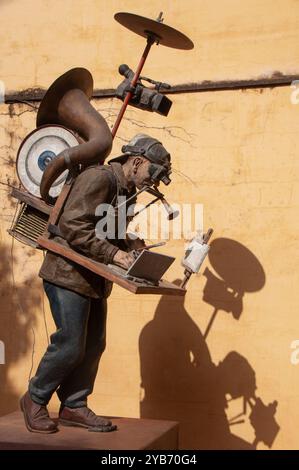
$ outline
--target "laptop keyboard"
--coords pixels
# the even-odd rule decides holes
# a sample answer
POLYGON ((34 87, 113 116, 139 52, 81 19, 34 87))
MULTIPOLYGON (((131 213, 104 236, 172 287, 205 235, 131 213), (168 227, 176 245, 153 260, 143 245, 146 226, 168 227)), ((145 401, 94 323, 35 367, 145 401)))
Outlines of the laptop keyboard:
POLYGON ((108 264, 108 267, 112 269, 112 270, 125 277, 126 277, 126 274, 127 270, 125 270, 125 269, 118 266, 112 264, 108 264))
POLYGON ((106 265, 110 268, 116 273, 130 280, 135 280, 135 282, 137 282, 150 285, 152 286, 152 285, 156 286, 159 285, 159 282, 155 282, 131 276, 126 274, 127 272, 125 269, 115 265, 110 264, 106 265))

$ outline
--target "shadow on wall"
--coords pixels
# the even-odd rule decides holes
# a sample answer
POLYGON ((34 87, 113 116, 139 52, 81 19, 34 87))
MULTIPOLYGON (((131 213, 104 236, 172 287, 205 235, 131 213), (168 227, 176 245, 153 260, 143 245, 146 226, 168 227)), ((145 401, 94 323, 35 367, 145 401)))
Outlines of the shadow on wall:
POLYGON ((206 338, 219 311, 231 312, 236 320, 240 318, 243 308, 242 300, 245 292, 253 292, 262 288, 265 282, 265 275, 262 267, 256 257, 245 247, 236 241, 218 238, 212 242, 209 258, 212 267, 220 277, 207 268, 204 273, 207 278, 203 299, 214 307, 214 311, 206 331, 203 334, 184 308, 184 299, 162 296, 153 319, 142 330, 139 341, 141 369, 141 386, 144 391, 144 397, 140 405, 141 417, 180 421, 180 448, 187 449, 255 449, 259 441, 271 447, 279 429, 274 417, 276 409, 277 401, 266 406, 256 394, 256 381, 255 372, 245 357, 233 350, 218 365, 214 364, 206 342, 206 338), (249 419, 256 436, 254 442, 248 442, 231 433, 231 427, 245 421, 248 406, 250 411, 249 419), (243 397, 243 410, 229 422, 225 411, 228 405, 227 394, 231 396, 232 400, 243 397))
MULTIPOLYGON (((19 393, 11 379, 11 370, 16 364, 20 362, 20 369, 23 365, 21 363, 30 350, 33 354, 34 340, 33 330, 35 326, 35 321, 34 312, 37 307, 41 307, 40 289, 38 282, 37 277, 26 279, 23 285, 19 285, 15 288, 13 287, 12 268, 12 257, 10 247, 0 245, 0 275, 1 279, 0 292, 0 339, 4 344, 5 360, 4 364, 0 363, 0 416, 16 410, 18 407, 19 393)), ((26 362, 24 367, 28 367, 28 378, 30 373, 30 362, 26 362)), ((13 259, 14 263, 14 271, 20 268, 13 259)))
POLYGON ((204 334, 205 339, 206 338, 219 310, 222 310, 232 314, 237 321, 240 317, 243 310, 243 298, 246 292, 255 292, 261 290, 265 283, 265 274, 263 269, 255 255, 243 245, 236 241, 225 238, 219 238, 212 241, 209 256, 209 260, 217 276, 207 267, 203 273, 207 280, 203 293, 203 300, 211 305, 214 309, 212 316, 204 334))

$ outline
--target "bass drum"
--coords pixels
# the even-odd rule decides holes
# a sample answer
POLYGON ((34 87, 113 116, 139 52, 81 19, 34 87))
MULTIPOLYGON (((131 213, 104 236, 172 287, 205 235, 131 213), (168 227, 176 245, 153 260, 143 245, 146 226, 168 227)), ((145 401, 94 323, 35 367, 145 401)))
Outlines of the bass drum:
MULTIPOLYGON (((37 197, 41 198, 40 189, 40 185, 44 170, 51 161, 64 150, 71 147, 77 146, 79 142, 75 135, 65 127, 57 125, 45 125, 33 131, 25 138, 20 147, 17 156, 17 163, 16 165, 18 177, 23 187, 31 194, 37 197)), ((54 182, 49 193, 51 197, 55 198, 59 195, 67 176, 69 170, 65 170, 54 182)))

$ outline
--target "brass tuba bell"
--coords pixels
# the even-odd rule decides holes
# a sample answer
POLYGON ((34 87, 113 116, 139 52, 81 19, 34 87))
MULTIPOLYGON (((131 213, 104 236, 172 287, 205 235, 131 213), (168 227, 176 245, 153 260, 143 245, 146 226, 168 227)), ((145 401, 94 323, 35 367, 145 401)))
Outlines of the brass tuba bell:
POLYGON ((37 116, 37 127, 38 129, 44 126, 55 125, 62 126, 73 132, 77 138, 79 144, 72 147, 67 147, 48 163, 44 170, 40 184, 40 195, 45 201, 49 200, 49 192, 52 185, 66 169, 72 170, 80 165, 87 166, 96 163, 103 163, 105 159, 110 153, 112 146, 112 137, 111 132, 104 118, 93 107, 90 103, 93 91, 93 79, 91 73, 87 70, 83 68, 75 68, 70 70, 55 80, 46 93, 40 105, 37 116))

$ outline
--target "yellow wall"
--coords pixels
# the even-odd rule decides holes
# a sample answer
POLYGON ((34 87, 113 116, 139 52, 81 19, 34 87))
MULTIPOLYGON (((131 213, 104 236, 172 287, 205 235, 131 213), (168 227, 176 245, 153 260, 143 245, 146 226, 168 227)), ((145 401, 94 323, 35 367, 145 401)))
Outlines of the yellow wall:
MULTIPOLYGON (((238 300, 229 302, 215 280, 210 290, 203 272, 206 267, 219 278, 212 259, 207 261, 200 274, 191 279, 185 301, 149 296, 135 296, 115 286, 109 301, 108 342, 90 404, 95 410, 104 414, 127 416, 150 416, 181 421, 181 446, 190 448, 245 447, 254 441, 254 430, 249 419, 249 408, 242 423, 229 427, 228 420, 242 411, 242 398, 227 402, 227 394, 239 376, 248 389, 241 362, 247 360, 255 374, 257 387, 256 394, 265 405, 278 401, 275 419, 281 428, 271 448, 277 449, 298 448, 297 427, 299 416, 298 387, 299 366, 291 364, 291 342, 299 336, 298 301, 298 158, 299 106, 291 104, 289 87, 262 90, 224 91, 175 95, 169 118, 129 109, 114 145, 113 152, 116 156, 123 141, 138 132, 145 131, 163 140, 173 159, 173 182, 165 191, 170 202, 204 204, 204 228, 214 227, 214 253, 226 267, 220 253, 226 253, 238 274, 239 283, 253 291, 244 293, 242 307, 238 300), (219 310, 206 339, 204 335, 217 302, 219 310), (219 365, 232 350, 236 361, 226 367, 219 365), (239 305, 239 320, 227 311, 239 305), (249 266, 248 249, 255 257, 255 267, 249 266)), ((92 71, 97 89, 118 85, 117 66, 123 62, 135 66, 144 41, 115 23, 112 15, 118 11, 130 11, 154 17, 163 9, 166 22, 183 31, 193 39, 196 46, 193 52, 182 52, 161 47, 153 49, 145 68, 146 75, 176 84, 209 79, 237 79, 269 75, 278 70, 283 73, 298 73, 298 24, 299 2, 290 0, 238 2, 234 0, 168 1, 141 4, 135 1, 82 1, 9 0, 0 2, 1 25, 0 36, 0 79, 4 81, 7 91, 48 86, 57 76, 73 66, 85 66, 92 71)), ((11 240, 7 232, 15 210, 15 203, 5 185, 1 184, 0 241, 1 245, 0 338, 6 347, 6 365, 0 365, 0 413, 4 414, 16 408, 18 398, 26 388, 28 376, 34 371, 48 343, 43 313, 50 333, 54 330, 51 315, 37 275, 43 254, 11 240)), ((35 126, 36 111, 24 104, 16 105, 0 105, 0 181, 17 184, 14 162, 19 143, 35 126)), ((178 257, 168 276, 169 281, 182 276, 180 262, 185 240, 171 241, 162 251, 178 257)), ((115 100, 94 100, 93 105, 113 124, 120 102, 115 100)), ((270 439, 267 420, 257 417, 259 429, 270 439)), ((58 408, 54 397, 50 409, 58 408)))

